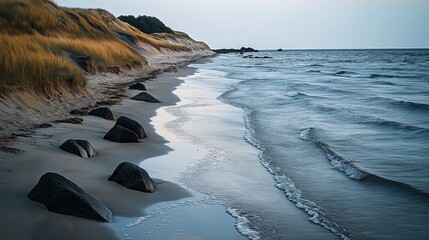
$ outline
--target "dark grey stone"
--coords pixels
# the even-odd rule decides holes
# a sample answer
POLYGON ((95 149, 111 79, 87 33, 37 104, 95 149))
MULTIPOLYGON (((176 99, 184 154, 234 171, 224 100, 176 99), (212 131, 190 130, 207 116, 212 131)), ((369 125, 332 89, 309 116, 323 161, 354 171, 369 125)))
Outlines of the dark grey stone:
POLYGON ((153 103, 160 103, 160 101, 155 98, 151 95, 146 92, 141 92, 143 93, 140 93, 133 97, 131 99, 139 101, 143 101, 153 103))
POLYGON ((125 143, 134 142, 138 142, 138 136, 132 131, 124 127, 119 125, 115 125, 104 137, 104 139, 109 140, 115 142, 125 143))
POLYGON ((131 89, 136 90, 147 91, 147 89, 143 83, 136 83, 132 85, 128 88, 131 89))
POLYGON ((116 119, 114 115, 110 109, 106 107, 102 107, 95 109, 91 110, 88 114, 89 115, 101 117, 108 120, 114 120, 116 119))
POLYGON ((63 150, 67 152, 75 154, 83 158, 89 158, 88 153, 81 145, 76 142, 76 140, 70 139, 66 141, 59 147, 63 150))
POLYGON ((38 202, 43 203, 49 211, 61 214, 74 216, 108 222, 112 219, 112 212, 103 204, 87 193, 71 181, 56 173, 45 173, 36 185, 27 196, 31 200, 38 202))
POLYGON ((136 165, 129 162, 123 162, 119 164, 112 174, 108 179, 109 181, 113 181, 129 189, 144 192, 154 192, 156 189, 156 185, 154 181, 150 177, 148 173, 143 169, 136 165))
POLYGON ((96 156, 96 152, 93 147, 88 141, 84 140, 75 140, 87 153, 88 157, 92 157, 96 156))
POLYGON ((124 116, 121 116, 117 119, 116 124, 126 128, 132 131, 137 135, 139 139, 143 139, 147 137, 146 133, 145 133, 144 129, 138 122, 134 120, 124 116))

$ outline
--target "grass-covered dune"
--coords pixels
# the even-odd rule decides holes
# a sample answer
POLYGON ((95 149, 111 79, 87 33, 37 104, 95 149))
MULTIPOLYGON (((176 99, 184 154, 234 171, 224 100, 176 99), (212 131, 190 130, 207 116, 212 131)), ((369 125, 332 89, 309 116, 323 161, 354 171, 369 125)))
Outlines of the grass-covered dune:
POLYGON ((6 95, 17 90, 24 90, 29 89, 48 95, 53 93, 58 89, 66 89, 74 92, 85 88, 85 73, 75 62, 76 57, 89 57, 95 66, 110 66, 108 65, 143 67, 147 64, 145 58, 126 42, 130 40, 134 43, 142 42, 159 50, 178 51, 192 51, 189 47, 150 36, 121 21, 107 11, 99 9, 80 9, 60 7, 50 0, 0 0, 0 95, 6 95))

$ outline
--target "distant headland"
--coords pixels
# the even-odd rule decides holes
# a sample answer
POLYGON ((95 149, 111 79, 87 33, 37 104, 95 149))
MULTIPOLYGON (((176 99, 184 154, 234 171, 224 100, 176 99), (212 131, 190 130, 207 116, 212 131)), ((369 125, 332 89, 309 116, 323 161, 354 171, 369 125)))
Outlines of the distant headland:
POLYGON ((220 54, 233 53, 241 53, 254 52, 258 52, 258 50, 256 50, 250 47, 242 47, 239 49, 232 49, 234 48, 228 49, 220 49, 212 50, 215 52, 220 54))

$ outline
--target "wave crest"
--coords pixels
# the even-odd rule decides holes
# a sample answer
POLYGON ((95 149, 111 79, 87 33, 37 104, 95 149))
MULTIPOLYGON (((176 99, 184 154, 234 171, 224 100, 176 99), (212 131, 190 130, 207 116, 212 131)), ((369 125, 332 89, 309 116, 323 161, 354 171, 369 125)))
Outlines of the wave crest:
POLYGON ((355 166, 352 162, 345 159, 331 149, 333 148, 326 143, 325 143, 317 139, 314 132, 314 128, 307 128, 300 133, 299 138, 303 140, 312 142, 318 146, 325 154, 325 155, 330 162, 333 167, 343 173, 350 178, 356 180, 361 180, 366 177, 367 173, 365 171, 361 170, 355 166))

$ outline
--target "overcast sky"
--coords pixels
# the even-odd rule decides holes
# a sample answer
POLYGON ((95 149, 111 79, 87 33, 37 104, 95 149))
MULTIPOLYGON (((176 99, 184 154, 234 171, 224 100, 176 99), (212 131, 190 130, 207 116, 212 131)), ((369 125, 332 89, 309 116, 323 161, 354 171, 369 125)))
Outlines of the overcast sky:
POLYGON ((194 39, 206 42, 213 48, 223 48, 249 46, 259 49, 273 49, 282 48, 286 49, 361 48, 429 48, 429 0, 72 0, 54 0, 62 6, 89 8, 103 8, 117 16, 122 15, 146 15, 155 16, 162 20, 165 24, 175 30, 183 31, 191 35, 194 39))

